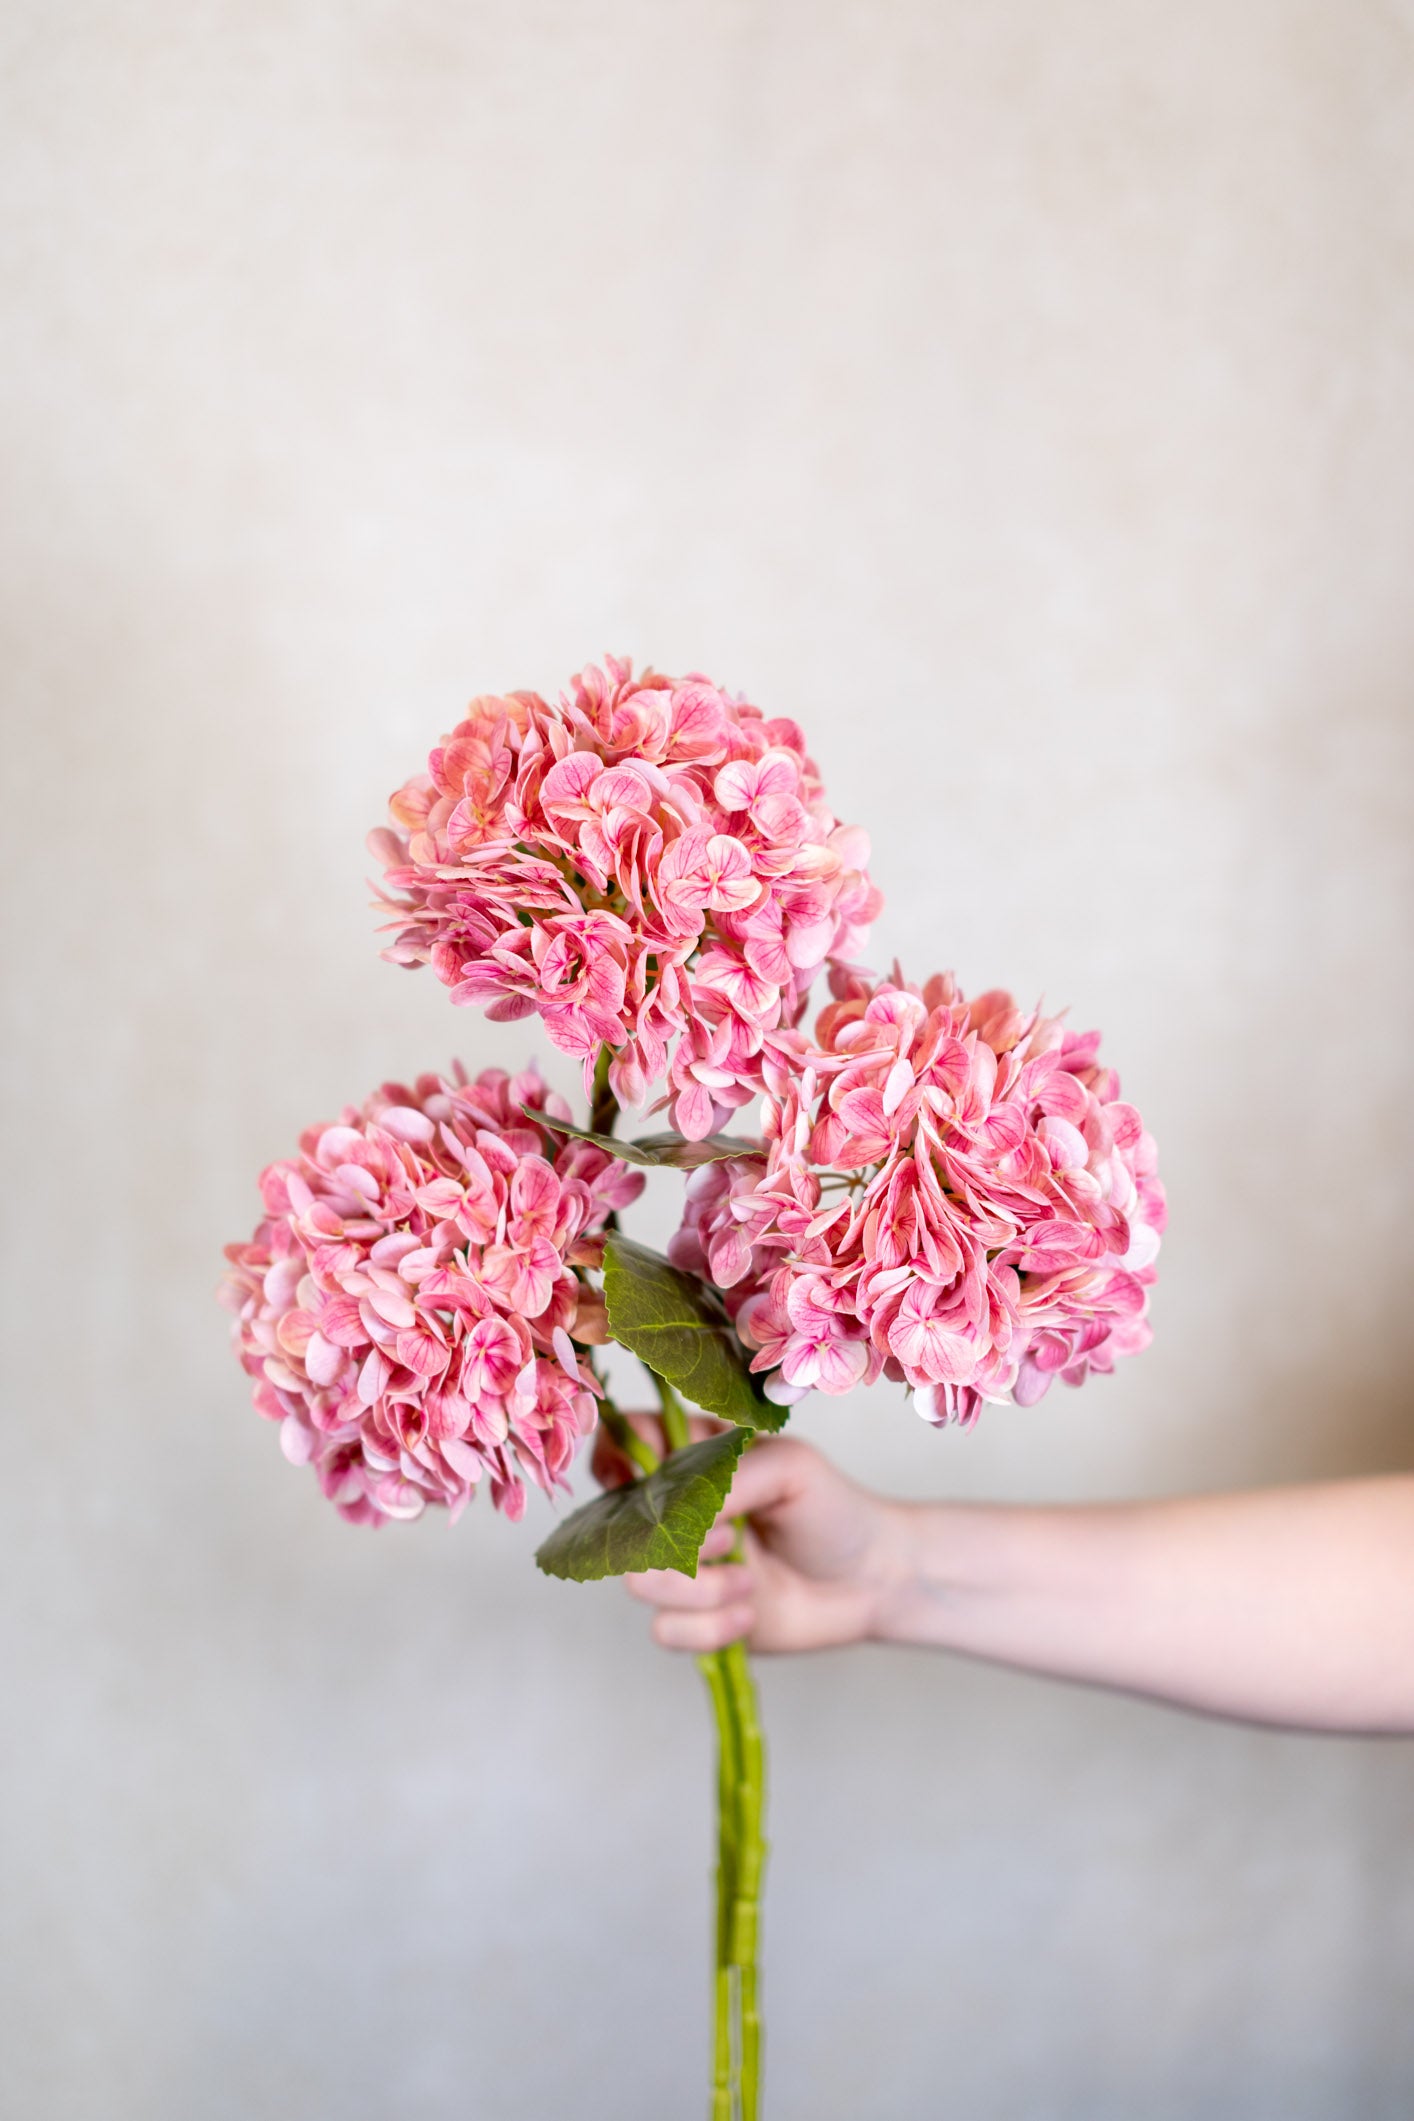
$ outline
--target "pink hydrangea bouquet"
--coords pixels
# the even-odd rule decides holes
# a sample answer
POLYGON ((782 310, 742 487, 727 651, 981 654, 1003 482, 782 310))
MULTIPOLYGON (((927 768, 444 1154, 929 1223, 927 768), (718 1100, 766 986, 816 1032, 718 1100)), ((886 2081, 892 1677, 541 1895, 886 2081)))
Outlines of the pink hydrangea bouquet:
MULTIPOLYGON (((589 1436, 601 1428, 635 1476, 560 1519, 535 1556, 548 1575, 581 1581, 656 1566, 693 1573, 741 1454, 813 1390, 838 1395, 888 1376, 930 1424, 975 1423, 984 1404, 1034 1404, 1057 1376, 1074 1385, 1143 1347, 1165 1208, 1152 1141, 1089 1034, 992 990, 968 1000, 952 976, 874 978, 855 962, 881 906, 862 829, 836 820, 800 730, 695 675, 675 680, 612 659, 582 672, 553 706, 532 692, 482 698, 391 801, 391 824, 371 834, 396 965, 430 965, 452 996, 501 1020, 539 1015, 550 1042, 582 1062, 586 1124, 535 1073, 425 1074, 347 1107, 261 1175, 263 1217, 249 1242, 230 1246, 223 1292, 256 1407, 347 1520, 372 1527, 442 1507, 455 1520, 483 1482, 495 1507, 520 1519, 530 1484, 555 1497, 589 1436), (681 1226, 661 1257, 619 1227, 654 1165, 687 1173, 681 1226), (657 1393, 661 1452, 613 1404, 595 1354, 612 1340, 640 1359, 657 1393), (624 1110, 666 1112, 669 1127, 625 1140, 616 1130, 624 1110), (717 1417, 712 1433, 693 1441, 686 1407, 717 1417), (809 1023, 810 990, 823 973, 831 997, 809 1023), (723 1133, 755 1103, 752 1132, 723 1133)), ((748 1656, 740 1642, 703 1659, 720 1749, 711 2121, 755 2121, 762 2069, 756 1945, 763 1857, 764 1753, 748 1656)))

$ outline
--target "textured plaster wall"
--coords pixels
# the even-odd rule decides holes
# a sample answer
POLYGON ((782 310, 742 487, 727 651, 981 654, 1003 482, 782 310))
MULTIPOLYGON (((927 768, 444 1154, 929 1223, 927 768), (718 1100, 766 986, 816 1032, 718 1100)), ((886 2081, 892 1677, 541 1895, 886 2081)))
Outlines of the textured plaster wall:
MULTIPOLYGON (((1174 1205, 1151 1354, 1118 1379, 937 1437, 886 1389, 800 1417, 851 1468, 899 1491, 1037 1498, 1152 1493, 1412 1464, 1409 1119, 1414 470, 1414 9, 1395 0, 1079 0, 288 4, 11 4, 0 22, 6 900, 4 1676, 4 2113, 25 2120, 670 2121, 699 2112, 706 2023, 707 1724, 694 1671, 653 1653, 622 1593, 540 1581, 531 1524, 348 1531, 249 1411, 210 1298, 221 1242, 251 1225, 256 1168, 384 1074, 547 1050, 375 959, 360 836, 471 691, 558 680, 606 646, 715 673, 806 723, 841 810, 871 824, 888 907, 875 954, 1048 998, 1099 1024, 1161 1140, 1174 1205)), ((767 1923, 772 2121, 1188 2121, 1375 2121, 1414 2101, 1414 1746, 1262 1735, 925 1657, 871 1651, 766 1670, 776 1832, 767 1923)))

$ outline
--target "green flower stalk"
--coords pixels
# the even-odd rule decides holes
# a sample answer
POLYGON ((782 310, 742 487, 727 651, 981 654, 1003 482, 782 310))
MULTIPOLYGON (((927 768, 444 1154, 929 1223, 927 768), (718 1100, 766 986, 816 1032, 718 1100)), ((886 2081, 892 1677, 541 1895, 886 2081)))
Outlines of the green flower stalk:
MULTIPOLYGON (((716 1870, 713 2072, 711 2121, 754 2121, 759 2112, 762 2046, 757 1967, 760 1892, 766 1847, 762 1832, 765 1795, 764 1747, 749 1656, 739 1641, 697 1659, 712 1701, 718 1739, 718 1850, 716 1870)), ((654 1375, 669 1453, 690 1447, 690 1429, 680 1398, 666 1380, 654 1375)), ((743 1558, 740 1526, 729 1560, 743 1558)))

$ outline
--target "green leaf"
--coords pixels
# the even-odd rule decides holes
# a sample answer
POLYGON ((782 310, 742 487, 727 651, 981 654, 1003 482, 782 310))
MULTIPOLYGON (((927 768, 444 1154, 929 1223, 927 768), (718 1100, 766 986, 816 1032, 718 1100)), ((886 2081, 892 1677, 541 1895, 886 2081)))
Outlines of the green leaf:
POLYGON ((763 1153, 761 1142, 732 1136, 716 1136, 700 1141, 690 1141, 675 1132, 665 1132, 627 1141, 551 1117, 540 1109, 522 1105, 520 1109, 539 1124, 555 1132, 591 1142, 618 1159, 635 1166, 689 1170, 734 1157, 759 1156, 763 1153))
POLYGON ((771 1404, 749 1372, 742 1346, 718 1302, 699 1279, 680 1270, 658 1254, 615 1232, 606 1239, 603 1282, 610 1333, 696 1406, 752 1429, 778 1430, 785 1423, 789 1409, 771 1404))
POLYGON ((653 1165, 687 1170, 737 1157, 761 1157, 764 1153, 761 1141, 726 1135, 716 1135, 697 1141, 688 1140, 674 1132, 663 1132, 636 1139, 625 1145, 616 1145, 612 1137, 603 1139, 603 1145, 617 1154, 617 1146, 627 1147, 635 1153, 634 1160, 653 1165))
POLYGON ((544 1574, 582 1582, 649 1568, 669 1568, 695 1577, 702 1541, 721 1509, 747 1438, 747 1430, 736 1426, 672 1454, 646 1479, 603 1493, 565 1519, 542 1544, 534 1558, 544 1574))

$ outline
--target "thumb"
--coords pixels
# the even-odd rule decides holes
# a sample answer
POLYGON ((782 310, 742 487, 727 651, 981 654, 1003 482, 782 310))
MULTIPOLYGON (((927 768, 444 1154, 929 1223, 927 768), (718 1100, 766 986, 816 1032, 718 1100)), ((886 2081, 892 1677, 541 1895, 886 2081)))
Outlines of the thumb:
POLYGON ((795 1439, 761 1438, 748 1448, 741 1459, 718 1521, 735 1517, 767 1518, 799 1501, 807 1491, 817 1459, 811 1448, 795 1439))

